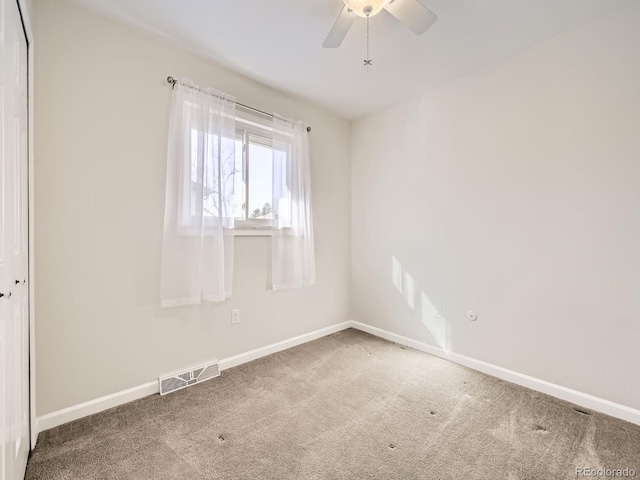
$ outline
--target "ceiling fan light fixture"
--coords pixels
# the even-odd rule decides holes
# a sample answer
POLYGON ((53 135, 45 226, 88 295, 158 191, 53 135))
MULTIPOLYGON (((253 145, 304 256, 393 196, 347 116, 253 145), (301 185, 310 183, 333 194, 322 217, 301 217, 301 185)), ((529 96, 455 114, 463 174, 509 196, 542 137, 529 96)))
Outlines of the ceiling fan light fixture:
POLYGON ((343 0, 347 7, 353 11, 357 15, 361 17, 367 17, 374 16, 382 10, 386 4, 390 3, 390 0, 343 0))

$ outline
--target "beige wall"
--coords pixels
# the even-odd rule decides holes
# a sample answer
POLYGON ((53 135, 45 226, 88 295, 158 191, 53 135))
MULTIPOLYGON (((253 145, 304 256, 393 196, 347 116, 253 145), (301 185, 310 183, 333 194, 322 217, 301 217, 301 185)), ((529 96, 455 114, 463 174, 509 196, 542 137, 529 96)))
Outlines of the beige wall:
POLYGON ((375 326, 516 371, 640 409, 640 385, 637 380, 640 361, 640 293, 640 9, 636 7, 605 18, 530 49, 508 63, 470 77, 357 122, 352 130, 352 318, 375 326), (393 284, 392 257, 414 282, 414 294, 401 293, 393 284), (480 318, 474 324, 465 318, 467 310, 476 310, 480 318), (434 318, 438 306, 443 306, 444 322, 434 318))
POLYGON ((215 358, 223 358, 343 321, 348 320, 350 245, 350 128, 348 122, 300 100, 291 98, 159 40, 115 23, 61 0, 48 0, 35 3, 36 72, 35 111, 36 280, 36 344, 37 414, 41 415, 156 379, 158 375, 215 358), (312 181, 316 239, 317 285, 311 288, 273 293, 267 289, 268 238, 237 238, 233 298, 222 304, 161 310, 159 306, 159 263, 162 231, 166 141, 171 90, 165 80, 168 75, 192 77, 196 82, 235 94, 239 102, 307 121, 311 125, 312 181), (230 325, 230 309, 241 308, 241 325, 230 325))
POLYGON ((349 279, 351 271, 351 318, 529 375, 640 409, 640 391, 633 366, 639 365, 640 257, 639 127, 640 123, 640 9, 629 9, 532 48, 505 65, 473 76, 356 122, 351 142, 349 124, 321 109, 275 91, 159 40, 88 12, 62 0, 35 2, 36 70, 36 214, 37 410, 40 415, 156 379, 161 374, 213 358, 223 358, 348 319, 349 279), (308 289, 274 293, 266 290, 268 238, 237 238, 236 271, 233 298, 224 304, 166 310, 158 308, 166 133, 170 98, 166 75, 186 75, 203 84, 233 93, 239 101, 307 121, 314 127, 311 136, 318 285, 308 289), (403 293, 393 285, 393 257, 403 272, 403 293), (241 325, 230 325, 230 309, 241 308, 241 325), (434 318, 434 305, 443 307, 444 322, 434 318), (480 314, 474 324, 464 316, 471 308, 480 314))

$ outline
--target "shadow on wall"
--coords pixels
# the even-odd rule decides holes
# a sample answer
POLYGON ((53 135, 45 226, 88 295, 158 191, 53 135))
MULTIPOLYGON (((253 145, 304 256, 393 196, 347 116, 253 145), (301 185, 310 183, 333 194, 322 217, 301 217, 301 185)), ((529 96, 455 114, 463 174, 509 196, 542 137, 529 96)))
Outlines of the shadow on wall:
POLYGON ((418 307, 421 321, 428 331, 439 348, 448 354, 450 350, 449 325, 442 312, 442 306, 432 302, 424 291, 418 291, 420 290, 411 274, 405 270, 402 265, 395 256, 392 256, 392 283, 396 289, 403 297, 406 304, 411 311, 415 311, 418 307))

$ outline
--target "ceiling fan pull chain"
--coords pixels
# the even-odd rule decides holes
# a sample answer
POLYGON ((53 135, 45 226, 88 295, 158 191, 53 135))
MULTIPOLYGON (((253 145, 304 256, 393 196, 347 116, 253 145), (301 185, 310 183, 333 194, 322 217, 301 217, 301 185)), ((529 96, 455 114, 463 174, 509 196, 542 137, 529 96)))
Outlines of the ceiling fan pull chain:
MULTIPOLYGON (((368 14, 365 9, 365 14, 366 12, 367 14, 366 21, 367 19, 367 53, 366 57, 367 57, 364 61, 364 65, 367 69, 367 71, 369 70, 369 66, 372 66, 372 60, 370 59, 369 50, 369 42, 370 44, 369 35, 369 24, 370 18, 369 14, 371 10, 369 10, 368 14)), ((370 9, 371 7, 366 7, 370 9)))

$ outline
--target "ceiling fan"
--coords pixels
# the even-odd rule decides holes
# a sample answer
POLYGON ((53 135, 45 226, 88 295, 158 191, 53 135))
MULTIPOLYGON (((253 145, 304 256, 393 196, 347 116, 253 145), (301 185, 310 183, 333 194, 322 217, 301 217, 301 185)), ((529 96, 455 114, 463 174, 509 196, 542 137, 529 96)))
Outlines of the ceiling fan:
POLYGON ((384 9, 401 22, 405 24, 418 35, 425 32, 437 21, 437 16, 417 0, 343 0, 345 5, 325 40, 323 44, 323 48, 336 48, 340 46, 357 16, 367 18, 374 16, 384 9))
MULTIPOLYGON (((367 18, 367 51, 368 43, 369 18, 377 14, 384 9, 419 35, 425 32, 436 22, 437 16, 417 0, 343 0, 345 5, 325 40, 323 44, 323 48, 336 48, 341 45, 357 16, 367 18)), ((365 66, 371 65, 371 59, 366 59, 365 66)))

